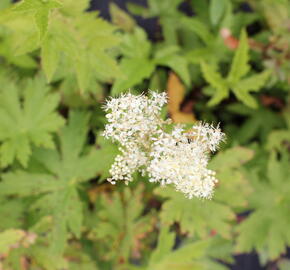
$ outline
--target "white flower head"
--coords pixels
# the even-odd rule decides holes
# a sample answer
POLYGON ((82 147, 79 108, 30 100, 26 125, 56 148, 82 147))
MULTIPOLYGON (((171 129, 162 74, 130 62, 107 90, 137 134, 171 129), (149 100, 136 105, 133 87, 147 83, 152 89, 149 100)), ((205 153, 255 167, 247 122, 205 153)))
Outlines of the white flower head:
POLYGON ((108 180, 114 184, 119 180, 123 180, 127 183, 133 180, 132 174, 137 171, 141 172, 143 175, 148 174, 150 182, 158 182, 162 185, 174 185, 177 190, 184 193, 189 199, 194 196, 204 198, 211 198, 216 181, 215 172, 207 168, 209 156, 209 152, 213 152, 217 150, 219 143, 224 139, 224 135, 220 130, 219 126, 215 127, 206 123, 200 123, 187 130, 181 125, 176 125, 171 132, 165 132, 166 121, 162 120, 161 115, 161 109, 167 102, 167 98, 166 93, 162 93, 150 92, 150 96, 140 95, 124 94, 118 98, 112 98, 106 103, 105 107, 106 115, 108 122, 103 133, 106 138, 110 138, 114 141, 119 142, 122 154, 118 155, 110 170, 112 177, 108 180))
POLYGON ((123 147, 133 139, 138 140, 142 139, 147 140, 150 135, 155 132, 161 124, 160 112, 163 106, 167 101, 165 93, 159 94, 151 91, 151 96, 150 98, 142 94, 137 96, 130 93, 121 95, 119 98, 112 98, 105 104, 106 117, 109 123, 105 127, 104 136, 119 142, 123 147))
POLYGON ((179 128, 173 130, 171 134, 165 133, 161 135, 159 139, 153 143, 152 149, 150 154, 152 158, 150 160, 148 168, 148 173, 151 182, 159 182, 162 184, 174 184, 176 189, 186 194, 190 199, 194 196, 206 198, 211 198, 214 186, 217 181, 215 177, 215 172, 207 169, 208 159, 208 155, 206 149, 206 145, 199 140, 190 139, 185 131, 179 128))

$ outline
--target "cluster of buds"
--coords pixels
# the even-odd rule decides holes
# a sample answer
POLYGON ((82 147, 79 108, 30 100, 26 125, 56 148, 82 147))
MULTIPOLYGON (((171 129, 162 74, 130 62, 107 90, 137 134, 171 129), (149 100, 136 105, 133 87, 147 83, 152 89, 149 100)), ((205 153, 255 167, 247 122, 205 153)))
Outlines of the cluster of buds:
POLYGON ((133 180, 133 175, 136 171, 140 172, 143 176, 147 175, 150 182, 158 182, 162 185, 174 185, 177 190, 184 193, 189 199, 194 196, 202 198, 211 198, 213 193, 214 187, 217 180, 215 176, 215 172, 207 168, 209 157, 209 153, 216 151, 219 144, 224 138, 224 135, 219 128, 205 123, 199 123, 187 131, 183 125, 177 125, 172 127, 170 120, 163 120, 161 116, 162 107, 167 103, 167 97, 166 93, 162 93, 150 92, 150 96, 142 95, 133 95, 130 93, 124 94, 118 98, 112 98, 108 100, 104 107, 108 124, 106 124, 103 135, 107 138, 119 143, 119 149, 121 153, 116 158, 110 170, 111 178, 107 179, 113 184, 122 179, 127 184, 133 180), (171 131, 166 131, 171 128, 171 131))

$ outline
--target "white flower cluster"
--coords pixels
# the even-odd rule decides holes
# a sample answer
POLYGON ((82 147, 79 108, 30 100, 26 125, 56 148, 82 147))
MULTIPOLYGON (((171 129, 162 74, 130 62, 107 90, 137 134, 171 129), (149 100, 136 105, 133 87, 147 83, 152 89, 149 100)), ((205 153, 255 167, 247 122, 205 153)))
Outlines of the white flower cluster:
POLYGON ((158 182, 162 185, 173 184, 177 190, 183 192, 189 199, 194 196, 204 198, 211 198, 216 181, 214 171, 207 169, 208 161, 208 155, 210 151, 214 152, 217 148, 219 143, 223 140, 224 135, 217 126, 217 128, 205 123, 200 123, 187 130, 181 125, 175 126, 171 132, 166 132, 165 129, 170 121, 164 121, 161 117, 161 109, 167 102, 167 98, 166 93, 162 93, 150 92, 149 97, 144 95, 135 96, 129 93, 125 94, 118 98, 111 98, 105 105, 106 116, 108 121, 103 134, 106 138, 110 138, 114 141, 119 142, 121 154, 116 157, 115 161, 110 170, 112 176, 109 180, 113 185, 118 180, 123 180, 126 184, 134 179, 132 176, 134 172, 139 171, 144 175, 148 174, 150 182, 158 182))

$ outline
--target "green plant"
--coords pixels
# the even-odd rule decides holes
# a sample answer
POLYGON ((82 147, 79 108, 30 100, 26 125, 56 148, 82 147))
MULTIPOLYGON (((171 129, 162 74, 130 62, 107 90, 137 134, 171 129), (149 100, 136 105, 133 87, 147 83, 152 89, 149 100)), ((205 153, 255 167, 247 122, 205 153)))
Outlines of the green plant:
MULTIPOLYGON (((234 256, 241 253, 256 252, 265 269, 289 270, 289 260, 284 252, 290 244, 289 228, 289 149, 290 141, 289 100, 289 17, 290 1, 214 0, 149 0, 146 8, 128 1, 129 13, 110 3, 111 22, 102 19, 97 11, 88 11, 90 0, 24 0, 20 1, 0 0, 0 269, 11 270, 99 270, 157 270, 170 269, 225 270, 235 263, 234 256), (168 106, 160 110, 160 122, 169 117, 175 123, 182 122, 188 130, 196 120, 219 123, 227 139, 209 163, 209 170, 216 171, 217 184, 211 200, 190 199, 168 187, 148 182, 148 178, 137 172, 132 173, 132 182, 127 186, 120 184, 112 185, 106 180, 112 177, 110 169, 115 159, 124 149, 104 138, 108 116, 104 110, 105 102, 128 92, 147 95, 147 88, 161 94, 166 91, 169 98, 168 106), (138 16, 155 20, 157 30, 149 35, 137 22, 138 16)), ((171 132, 173 125, 165 126, 163 132, 171 132)), ((148 143, 145 137, 138 146, 148 143)), ((138 127, 146 127, 143 121, 138 127)))

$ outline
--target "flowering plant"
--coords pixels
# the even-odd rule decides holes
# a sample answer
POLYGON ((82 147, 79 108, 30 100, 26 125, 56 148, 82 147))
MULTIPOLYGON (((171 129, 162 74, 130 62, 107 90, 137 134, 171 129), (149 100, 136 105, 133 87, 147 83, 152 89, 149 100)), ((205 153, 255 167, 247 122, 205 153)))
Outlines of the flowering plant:
POLYGON ((290 270, 290 165, 290 64, 289 1, 285 0, 158 0, 139 1, 57 0, 0 0, 0 270, 180 270, 184 269, 215 270, 239 269, 247 263, 247 270, 269 269, 290 270), (247 252, 252 252, 248 260, 258 257, 263 268, 251 267, 245 260, 247 252), (210 124, 221 122, 223 132, 227 134, 227 144, 214 155, 225 136, 217 125, 210 124), (166 93, 147 91, 143 94, 137 89, 167 89, 166 93), (128 89, 134 89, 134 93, 125 93, 128 89), (104 10, 93 10, 102 5, 104 10))
POLYGON ((112 177, 107 180, 114 184, 119 180, 123 180, 127 184, 133 180, 132 173, 139 171, 143 176, 147 174, 150 182, 158 182, 162 185, 173 184, 177 190, 183 192, 189 199, 194 196, 204 198, 211 198, 216 181, 215 172, 207 168, 210 151, 215 152, 220 142, 224 140, 224 134, 220 131, 219 127, 215 127, 206 123, 199 123, 187 131, 184 125, 175 125, 170 132, 167 132, 165 126, 171 123, 170 119, 164 121, 161 117, 161 109, 167 102, 167 97, 166 93, 159 93, 151 91, 149 96, 141 95, 135 96, 130 93, 121 95, 121 97, 108 100, 104 108, 107 113, 106 117, 108 121, 103 134, 106 138, 110 138, 120 144, 120 148, 121 154, 117 155, 113 164, 110 170, 112 177))

